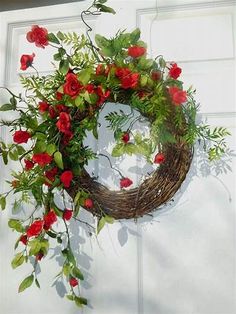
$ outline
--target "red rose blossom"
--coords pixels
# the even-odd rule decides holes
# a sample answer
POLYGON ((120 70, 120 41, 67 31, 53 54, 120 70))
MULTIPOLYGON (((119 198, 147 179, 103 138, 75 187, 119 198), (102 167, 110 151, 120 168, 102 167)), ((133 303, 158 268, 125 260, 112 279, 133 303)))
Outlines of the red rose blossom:
POLYGON ((27 230, 27 237, 29 238, 34 236, 38 236, 42 231, 43 229, 44 221, 42 220, 38 220, 34 221, 31 225, 27 230))
POLYGON ((30 161, 32 160, 24 159, 25 165, 25 170, 27 171, 31 170, 34 166, 34 162, 30 161))
POLYGON ((68 170, 65 171, 61 174, 60 179, 64 186, 64 187, 69 188, 72 180, 73 179, 73 175, 72 171, 68 170))
POLYGON ((122 88, 127 89, 131 88, 135 88, 137 86, 139 79, 139 73, 133 73, 121 79, 121 84, 122 88))
POLYGON ((20 239, 18 240, 25 245, 27 245, 28 240, 27 235, 21 235, 20 239))
POLYGON ((84 200, 84 207, 87 208, 93 208, 94 204, 92 199, 88 198, 84 200))
POLYGON ((31 43, 33 43, 34 42, 37 47, 44 48, 48 45, 48 32, 46 28, 40 27, 37 25, 33 25, 31 29, 32 30, 28 32, 26 36, 27 40, 31 43))
POLYGON ((103 64, 98 64, 96 68, 96 75, 103 75, 105 72, 105 68, 103 64))
POLYGON ((187 98, 187 92, 182 90, 175 86, 173 87, 169 87, 169 93, 173 102, 175 105, 179 105, 185 102, 186 102, 187 98))
POLYGON ((59 120, 57 121, 56 125, 60 132, 64 133, 68 133, 70 130, 71 125, 70 121, 70 117, 68 113, 64 112, 61 112, 59 116, 59 120))
POLYGON ((27 143, 28 139, 31 138, 31 134, 27 131, 23 131, 19 130, 20 131, 16 131, 13 135, 13 141, 18 144, 27 143))
POLYGON ((45 255, 41 252, 40 252, 36 255, 35 259, 36 257, 36 261, 41 261, 41 260, 44 256, 45 255))
POLYGON ((78 280, 76 278, 72 277, 69 279, 70 286, 71 285, 73 287, 77 286, 78 284, 78 280))
POLYGON ((78 80, 78 76, 73 73, 68 73, 66 76, 66 81, 64 85, 63 86, 64 93, 72 97, 72 98, 76 98, 76 96, 80 93, 83 88, 83 86, 78 80))
POLYGON ((62 144, 66 146, 67 145, 68 145, 71 140, 74 136, 74 133, 69 130, 69 131, 66 132, 63 136, 62 140, 62 144))
POLYGON ((115 74, 118 78, 122 79, 130 75, 131 74, 131 70, 128 68, 117 68, 115 72, 115 74))
POLYGON ((165 155, 162 153, 158 153, 155 155, 154 162, 154 163, 159 164, 163 163, 165 160, 165 155))
POLYGON ((43 101, 41 102, 39 102, 38 107, 40 113, 44 113, 44 112, 48 111, 49 107, 49 104, 47 102, 43 101))
POLYGON ((99 106, 103 104, 107 99, 108 97, 109 99, 110 94, 110 90, 106 90, 105 92, 100 84, 97 88, 97 92, 96 90, 98 97, 99 95, 99 98, 97 102, 97 106, 99 106))
POLYGON ((53 158, 53 157, 46 153, 37 153, 39 154, 34 154, 32 158, 33 162, 38 163, 40 167, 44 167, 45 165, 50 164, 53 158))
POLYGON ((44 228, 45 230, 49 230, 50 229, 52 224, 53 224, 57 221, 57 217, 53 209, 49 209, 51 210, 46 214, 45 214, 43 219, 44 221, 44 228))
POLYGON ((152 71, 151 76, 152 80, 156 81, 160 80, 162 75, 161 71, 152 71))
POLYGON ((63 219, 68 221, 69 220, 72 218, 73 212, 73 211, 69 209, 65 209, 63 213, 63 219))
POLYGON ((125 132, 122 136, 121 138, 124 143, 128 143, 130 139, 130 136, 128 132, 125 132))
POLYGON ((130 179, 126 177, 124 179, 123 177, 120 181, 120 187, 122 188, 126 188, 133 184, 133 181, 130 179))
POLYGON ((57 100, 62 100, 63 96, 63 94, 59 92, 56 92, 56 96, 55 94, 57 100))
POLYGON ((128 55, 134 58, 140 57, 141 56, 145 54, 146 53, 146 49, 145 47, 135 46, 131 46, 133 47, 129 47, 128 50, 128 55))
MULTIPOLYGON (((55 167, 50 170, 45 171, 45 176, 49 181, 53 182, 55 181, 55 177, 58 172, 58 168, 56 167, 55 167)), ((48 186, 51 186, 51 182, 50 184, 49 182, 45 180, 44 184, 48 186)))
POLYGON ((173 63, 171 66, 170 70, 169 71, 169 76, 173 78, 173 79, 177 79, 180 75, 182 71, 182 69, 178 67, 176 63, 173 63))
POLYGON ((33 52, 32 55, 22 55, 20 61, 21 65, 20 69, 24 71, 25 70, 32 65, 34 57, 35 57, 35 55, 33 52))

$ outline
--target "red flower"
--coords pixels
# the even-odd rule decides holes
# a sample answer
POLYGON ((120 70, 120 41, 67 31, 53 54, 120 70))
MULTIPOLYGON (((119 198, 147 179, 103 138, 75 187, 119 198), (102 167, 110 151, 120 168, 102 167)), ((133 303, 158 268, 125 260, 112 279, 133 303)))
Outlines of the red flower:
POLYGON ((127 178, 122 178, 120 181, 120 187, 122 188, 126 188, 133 184, 133 181, 126 177, 127 178))
POLYGON ((66 76, 66 81, 64 85, 63 86, 64 93, 72 97, 72 98, 76 98, 76 96, 80 93, 83 88, 83 87, 78 80, 77 76, 73 73, 68 73, 66 76))
POLYGON ((63 219, 68 221, 69 220, 70 220, 73 214, 73 211, 69 209, 65 209, 63 213, 63 219))
POLYGON ((48 112, 49 110, 49 115, 51 119, 53 119, 57 117, 57 113, 54 107, 55 106, 50 105, 52 106, 50 106, 48 112))
POLYGON ((57 221, 57 217, 53 209, 49 209, 51 210, 46 214, 45 213, 43 220, 44 218, 44 228, 45 230, 49 230, 50 229, 52 224, 53 224, 57 221))
POLYGON ((122 79, 126 77, 130 74, 131 74, 131 70, 128 68, 117 68, 115 72, 115 74, 118 78, 122 79))
POLYGON ((86 84, 85 90, 88 91, 89 94, 95 93, 95 86, 92 84, 88 84, 87 86, 86 84))
POLYGON ((36 256, 36 261, 41 261, 41 260, 44 256, 45 255, 41 252, 39 252, 36 256))
POLYGON ((27 143, 28 139, 31 138, 31 134, 27 131, 23 131, 19 130, 20 131, 16 131, 13 135, 13 141, 18 144, 27 143))
POLYGON ((39 154, 34 154, 32 158, 33 162, 38 163, 40 167, 44 167, 45 165, 50 164, 53 158, 53 157, 46 153, 37 153, 39 154))
MULTIPOLYGON (((56 167, 52 168, 51 170, 45 171, 45 176, 49 181, 53 182, 55 181, 55 177, 58 171, 58 168, 56 167)), ((51 186, 51 184, 45 180, 44 184, 48 186, 51 186)))
POLYGON ((159 164, 163 163, 165 160, 165 155, 162 153, 158 153, 155 155, 154 162, 154 163, 159 164))
POLYGON ((70 285, 73 287, 77 286, 78 284, 78 280, 76 278, 72 277, 71 277, 69 281, 70 285))
POLYGON ((161 71, 152 71, 151 76, 152 80, 156 81, 160 80, 162 75, 161 71))
POLYGON ((74 134, 74 133, 69 130, 70 131, 66 131, 68 132, 64 134, 62 140, 62 144, 66 146, 66 144, 67 146, 72 138, 73 138, 74 134))
POLYGON ((44 222, 43 220, 38 220, 34 221, 31 225, 27 230, 27 237, 30 238, 28 237, 38 236, 41 232, 43 228, 44 222))
POLYGON ((130 137, 129 133, 125 132, 122 136, 122 138, 121 138, 124 143, 128 143, 130 139, 130 137))
POLYGON ((68 170, 65 171, 61 174, 60 179, 64 186, 64 187, 69 188, 70 186, 70 184, 73 178, 73 174, 72 171, 68 170))
POLYGON ((44 47, 48 45, 48 33, 47 29, 43 27, 39 27, 38 25, 33 25, 30 32, 27 33, 26 38, 30 43, 35 43, 36 46, 42 48, 46 48, 44 47))
POLYGON ((177 79, 180 75, 182 71, 182 69, 178 67, 176 63, 173 63, 169 71, 169 76, 173 78, 173 79, 177 79))
POLYGON ((22 55, 20 61, 21 65, 20 69, 23 70, 25 70, 32 65, 34 57, 35 57, 35 56, 34 52, 32 55, 22 55))
POLYGON ((169 87, 169 93, 173 102, 175 105, 179 105, 185 102, 186 102, 187 98, 187 92, 182 90, 175 86, 173 87, 169 87))
POLYGON ((65 112, 61 112, 59 118, 58 122, 56 124, 57 128, 63 133, 68 133, 70 130, 71 125, 70 122, 70 118, 69 114, 65 112))
POLYGON ((27 245, 28 240, 27 235, 21 235, 20 239, 18 240, 21 242, 25 245, 27 245))
POLYGON ((102 85, 101 87, 100 84, 97 88, 97 94, 99 97, 98 102, 97 100, 97 105, 99 106, 103 104, 107 99, 110 95, 110 90, 103 91, 102 85))
POLYGON ((92 199, 88 198, 84 200, 84 207, 89 208, 93 208, 94 204, 92 199))
POLYGON ((126 89, 131 88, 135 88, 137 86, 139 79, 139 73, 133 73, 121 79, 121 84, 122 88, 126 89))
POLYGON ((146 53, 146 49, 145 47, 135 46, 131 46, 133 47, 129 47, 128 50, 128 55, 134 58, 140 57, 141 56, 145 54, 146 53))
POLYGON ((49 108, 49 104, 47 102, 43 101, 44 102, 39 102, 38 107, 40 113, 42 113, 46 112, 49 108))
POLYGON ((25 170, 27 171, 31 170, 34 166, 34 162, 30 161, 32 160, 24 159, 25 165, 25 170))
POLYGON ((59 92, 56 92, 56 99, 58 100, 62 100, 63 96, 63 94, 59 92))
POLYGON ((96 75, 103 75, 105 71, 105 68, 103 64, 98 64, 96 68, 96 75))

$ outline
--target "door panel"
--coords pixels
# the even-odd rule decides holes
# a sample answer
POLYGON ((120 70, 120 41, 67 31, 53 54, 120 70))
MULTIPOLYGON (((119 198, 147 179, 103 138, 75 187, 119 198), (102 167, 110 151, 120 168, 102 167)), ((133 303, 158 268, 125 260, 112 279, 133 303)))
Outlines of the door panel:
MULTIPOLYGON (((21 294, 17 294, 18 285, 28 272, 29 266, 13 271, 10 266, 15 237, 7 228, 7 218, 14 216, 10 207, 0 218, 1 253, 0 266, 0 311, 5 314, 60 314, 64 313, 129 314, 232 314, 236 312, 235 295, 235 185, 235 159, 230 163, 231 171, 220 173, 219 164, 208 165, 203 154, 195 157, 188 177, 172 202, 154 214, 154 218, 144 217, 136 223, 132 221, 121 221, 105 228, 98 237, 91 237, 85 225, 72 227, 73 244, 78 247, 78 260, 85 274, 85 281, 81 286, 82 293, 91 300, 89 306, 80 311, 72 304, 59 297, 65 294, 63 282, 55 287, 50 287, 53 278, 59 271, 58 265, 62 261, 49 258, 41 264, 42 270, 40 277, 42 289, 30 289, 21 294)), ((198 2, 179 0, 158 1, 158 15, 156 15, 156 1, 110 1, 111 6, 118 12, 116 16, 106 15, 88 20, 96 33, 101 33, 107 36, 114 35, 119 28, 131 30, 138 26, 142 32, 142 37, 148 44, 151 57, 162 54, 170 60, 176 60, 183 69, 183 79, 187 88, 192 83, 197 90, 197 98, 201 103, 201 113, 198 117, 213 125, 221 125, 229 128, 233 136, 229 138, 230 147, 235 150, 235 69, 235 1, 198 2)), ((50 62, 53 50, 36 48, 25 41, 25 34, 32 24, 43 25, 51 31, 66 30, 85 32, 79 15, 83 8, 87 8, 89 1, 77 3, 0 13, 1 40, 0 51, 0 66, 6 70, 0 73, 0 83, 16 91, 20 91, 19 78, 19 61, 21 54, 37 53, 36 68, 40 68, 40 74, 50 73, 52 66, 50 62)), ((121 108, 108 103, 100 118, 103 126, 100 130, 100 139, 97 143, 92 137, 88 137, 87 142, 94 150, 98 150, 102 153, 110 153, 112 145, 112 135, 106 132, 104 116, 112 108, 121 108)), ((89 171, 100 176, 100 180, 112 188, 117 188, 117 178, 107 166, 106 160, 99 158, 99 162, 94 161, 89 164, 89 171)), ((141 160, 130 158, 122 161, 120 168, 138 184, 143 173, 135 170, 144 167, 141 160)), ((9 172, 1 165, 1 190, 5 189, 3 177, 9 177, 9 172)), ((87 212, 82 212, 82 218, 94 222, 93 218, 87 212)), ((7 130, 1 130, 1 137, 8 138, 7 130)), ((7 99, 7 94, 1 92, 1 102, 7 99)), ((55 243, 55 249, 50 252, 50 257, 58 253, 55 243)))

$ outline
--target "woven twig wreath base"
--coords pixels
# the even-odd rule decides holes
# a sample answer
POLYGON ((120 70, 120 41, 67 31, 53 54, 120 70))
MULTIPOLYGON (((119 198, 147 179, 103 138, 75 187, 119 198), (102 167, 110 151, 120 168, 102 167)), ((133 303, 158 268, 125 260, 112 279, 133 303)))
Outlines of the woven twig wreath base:
POLYGON ((192 148, 185 145, 179 145, 173 144, 164 148, 164 152, 167 160, 147 179, 138 187, 130 190, 114 191, 110 190, 93 178, 85 171, 82 177, 79 178, 78 186, 68 190, 69 195, 74 199, 79 187, 83 188, 89 192, 94 202, 94 207, 87 210, 97 216, 101 216, 101 209, 107 214, 117 219, 128 219, 141 217, 157 209, 171 199, 178 190, 185 179, 192 160, 192 148))

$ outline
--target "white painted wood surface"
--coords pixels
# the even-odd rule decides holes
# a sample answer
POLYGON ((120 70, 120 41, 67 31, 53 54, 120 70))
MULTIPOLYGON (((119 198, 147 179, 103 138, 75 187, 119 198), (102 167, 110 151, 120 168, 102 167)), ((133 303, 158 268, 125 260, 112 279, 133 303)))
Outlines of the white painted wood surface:
MULTIPOLYGON (((231 158, 230 166, 232 171, 220 174, 217 165, 210 168, 204 161, 203 156, 196 156, 187 179, 176 196, 174 202, 155 214, 153 220, 146 218, 140 219, 138 223, 122 221, 108 227, 100 234, 98 239, 90 238, 84 229, 75 227, 73 233, 78 235, 77 244, 80 249, 79 260, 85 273, 86 281, 81 288, 83 292, 90 300, 90 306, 84 309, 81 313, 116 314, 236 314, 235 257, 235 159, 231 158)), ((235 125, 236 119, 235 100, 236 96, 235 27, 235 1, 158 0, 158 16, 156 12, 156 1, 124 1, 110 0, 110 4, 118 11, 116 16, 105 15, 91 21, 96 33, 107 35, 114 35, 118 28, 132 30, 137 26, 141 28, 143 39, 149 44, 149 53, 153 56, 162 54, 170 60, 176 60, 183 69, 183 78, 186 83, 186 87, 192 84, 197 88, 197 98, 201 103, 202 118, 208 120, 209 124, 227 126, 233 135, 229 140, 230 147, 235 150, 235 125)), ((78 14, 87 6, 88 2, 83 2, 49 7, 0 13, 1 42, 0 47, 0 85, 5 85, 16 91, 20 88, 18 83, 19 59, 22 54, 35 52, 38 57, 35 65, 45 74, 51 70, 50 61, 50 49, 40 50, 24 41, 24 35, 32 24, 43 25, 51 31, 62 30, 85 31, 78 14)), ((7 220, 12 214, 10 210, 0 215, 0 314, 49 314, 80 313, 76 307, 72 304, 59 297, 55 289, 50 287, 51 281, 57 273, 58 263, 49 258, 42 264, 42 271, 40 278, 42 289, 34 288, 17 295, 18 284, 28 272, 29 266, 13 271, 9 265, 12 258, 15 235, 7 230, 7 220)), ((96 170, 104 182, 114 187, 115 183, 109 172, 104 174, 105 160, 98 164, 90 164, 91 168, 96 170)), ((129 159, 122 162, 123 170, 139 164, 138 161, 129 159)), ((1 190, 4 189, 4 179, 8 174, 1 164, 1 190)), ((97 148, 104 149, 104 138, 102 136, 97 148)), ((63 286, 57 286, 58 294, 63 295, 63 286)), ((6 93, 1 93, 1 102, 7 97, 6 93)), ((89 140, 90 144, 95 148, 97 144, 89 140)), ((133 178, 139 174, 130 172, 133 178)))

